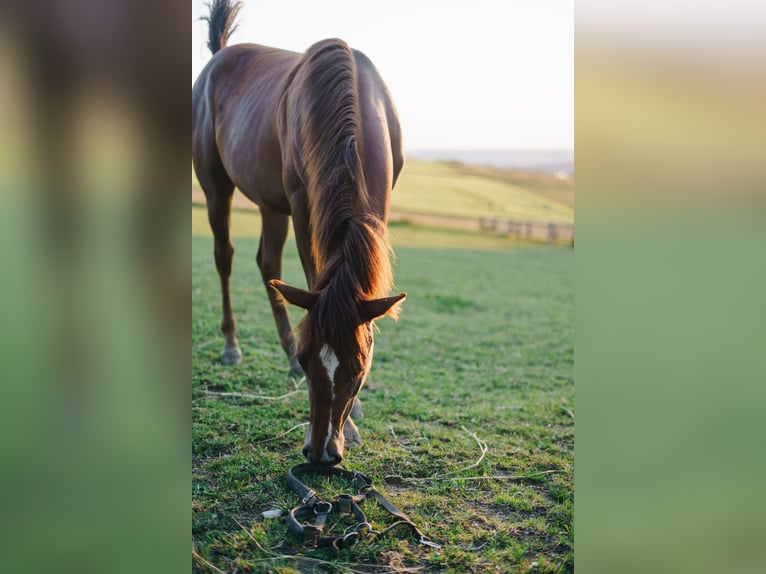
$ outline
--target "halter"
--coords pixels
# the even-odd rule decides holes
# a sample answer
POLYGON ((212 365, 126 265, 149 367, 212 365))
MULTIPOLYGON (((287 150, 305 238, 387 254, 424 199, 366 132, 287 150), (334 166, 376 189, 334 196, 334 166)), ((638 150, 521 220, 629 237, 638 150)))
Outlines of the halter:
POLYGON ((301 505, 291 510, 286 517, 289 531, 306 544, 316 547, 330 547, 336 552, 342 548, 349 547, 356 543, 363 536, 381 537, 398 526, 405 525, 417 536, 420 544, 437 549, 442 547, 431 540, 414 524, 410 518, 390 502, 373 486, 370 478, 357 471, 348 471, 334 467, 315 464, 304 463, 292 467, 288 473, 288 484, 301 498, 301 505), (342 494, 337 496, 330 502, 322 500, 317 494, 299 479, 310 473, 342 477, 356 485, 356 495, 342 494), (367 499, 374 499, 387 511, 399 520, 381 531, 374 530, 360 507, 367 499), (344 534, 329 536, 323 535, 324 526, 330 514, 351 514, 357 522, 355 526, 348 528, 344 534), (314 524, 302 524, 301 520, 314 517, 314 524))

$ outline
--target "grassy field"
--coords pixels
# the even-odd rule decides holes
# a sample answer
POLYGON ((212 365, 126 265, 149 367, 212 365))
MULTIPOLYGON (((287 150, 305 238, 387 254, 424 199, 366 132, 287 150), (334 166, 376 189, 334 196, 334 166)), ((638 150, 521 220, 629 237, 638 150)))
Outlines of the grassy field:
MULTIPOLYGON (((522 172, 444 162, 430 162, 412 159, 408 161, 392 196, 391 207, 393 211, 406 213, 410 212, 471 218, 487 217, 522 221, 556 223, 574 223, 574 186, 572 180, 560 180, 551 175, 522 172)), ((192 186, 198 185, 192 168, 192 186)))
POLYGON ((432 162, 409 160, 392 196, 391 210, 477 218, 486 217, 536 222, 573 223, 574 219, 573 207, 565 203, 570 200, 561 187, 572 186, 571 182, 563 182, 549 176, 540 176, 536 179, 520 176, 508 171, 489 168, 477 168, 454 163, 432 162))
MULTIPOLYGON (((405 222, 389 223, 389 234, 394 247, 422 247, 502 250, 523 245, 523 241, 506 236, 449 229, 438 229, 423 227, 405 222)), ((261 216, 257 211, 234 209, 231 218, 231 228, 233 236, 260 238, 261 216)), ((200 205, 192 205, 192 235, 212 236, 205 207, 200 205)), ((293 235, 292 227, 289 229, 289 238, 293 235)))
MULTIPOLYGON (((424 548, 402 533, 373 541, 365 540, 334 557, 327 551, 301 547, 279 519, 262 519, 261 512, 275 508, 287 510, 297 502, 285 479, 288 467, 302 461, 301 446, 309 411, 305 383, 290 380, 255 261, 257 242, 253 237, 237 237, 232 290, 244 360, 238 367, 221 366, 220 299, 210 237, 196 236, 192 239, 193 502, 193 570, 201 572, 384 572, 405 570, 463 572, 572 572, 574 563, 573 498, 574 417, 573 354, 573 250, 553 246, 506 247, 502 250, 428 248, 439 241, 422 230, 397 246, 396 288, 409 292, 400 321, 381 320, 371 378, 361 395, 366 415, 359 427, 366 445, 347 453, 343 467, 364 471, 393 502, 407 513, 442 549, 424 548), (214 392, 243 393, 267 398, 222 397, 214 392)), ((285 256, 285 281, 299 285, 304 284, 294 244, 289 243, 285 256)), ((351 487, 318 479, 312 486, 328 496, 351 487)), ((365 511, 379 529, 392 521, 372 504, 365 511)), ((349 524, 346 520, 334 528, 342 532, 349 524)), ((301 315, 291 309, 294 322, 301 315)))

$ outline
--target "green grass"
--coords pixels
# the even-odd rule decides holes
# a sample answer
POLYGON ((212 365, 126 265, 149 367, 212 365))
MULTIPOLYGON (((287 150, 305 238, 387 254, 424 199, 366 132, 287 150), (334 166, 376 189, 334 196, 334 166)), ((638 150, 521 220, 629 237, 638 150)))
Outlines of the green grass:
MULTIPOLYGON (((305 384, 291 381, 255 261, 257 240, 237 237, 232 292, 244 360, 240 366, 221 366, 220 298, 210 236, 192 238, 193 538, 195 572, 214 572, 208 563, 225 572, 381 572, 409 568, 453 572, 573 572, 573 460, 574 454, 573 319, 573 250, 566 248, 536 245, 499 251, 398 247, 396 270, 397 289, 409 292, 400 321, 381 320, 371 378, 361 394, 366 416, 358 425, 366 445, 348 452, 343 466, 370 474, 382 492, 413 519, 434 540, 444 544, 441 550, 429 549, 402 535, 359 544, 335 557, 326 551, 301 547, 278 519, 261 519, 261 512, 272 508, 291 509, 297 502, 285 479, 288 467, 302 461, 303 428, 282 434, 309 418, 305 384), (297 388, 300 392, 276 401, 223 397, 206 394, 206 390, 279 397, 297 388), (493 476, 534 475, 524 480, 464 479, 493 476), (487 453, 476 467, 481 451, 472 433, 487 446, 487 453)), ((287 244, 284 280, 299 285, 304 284, 294 244, 287 244)), ((392 521, 373 506, 365 510, 378 529, 392 521)), ((343 490, 338 482, 314 484, 326 494, 343 490)), ((301 315, 291 308, 294 322, 301 315)))
MULTIPOLYGON (((416 225, 406 222, 389 223, 389 234, 393 248, 406 247, 421 247, 493 250, 504 250, 525 245, 524 240, 488 233, 482 233, 449 229, 438 229, 416 225)), ((252 210, 233 209, 231 219, 231 232, 233 237, 260 237, 261 223, 260 213, 252 210)), ((192 204, 192 235, 207 236, 213 237, 207 218, 207 212, 205 206, 192 204)), ((292 226, 289 232, 289 237, 293 237, 292 226)))
POLYGON ((469 165, 456 162, 448 162, 458 173, 495 179, 542 195, 552 200, 574 209, 574 180, 570 178, 562 179, 552 175, 538 172, 528 172, 484 166, 469 165))
MULTIPOLYGON (((453 162, 430 162, 412 159, 407 161, 391 199, 391 210, 399 212, 410 212, 471 218, 485 217, 533 222, 574 223, 574 188, 571 180, 561 180, 549 175, 514 171, 487 167, 471 166, 453 162)), ((199 186, 192 168, 192 186, 199 186)))

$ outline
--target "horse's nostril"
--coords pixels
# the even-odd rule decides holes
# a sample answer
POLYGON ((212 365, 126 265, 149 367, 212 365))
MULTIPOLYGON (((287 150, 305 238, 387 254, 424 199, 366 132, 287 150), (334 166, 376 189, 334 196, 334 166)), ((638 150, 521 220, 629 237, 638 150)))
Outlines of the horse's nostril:
POLYGON ((339 452, 339 445, 334 442, 330 442, 327 447, 325 453, 322 458, 326 464, 335 465, 339 464, 342 461, 343 457, 341 452, 339 452))

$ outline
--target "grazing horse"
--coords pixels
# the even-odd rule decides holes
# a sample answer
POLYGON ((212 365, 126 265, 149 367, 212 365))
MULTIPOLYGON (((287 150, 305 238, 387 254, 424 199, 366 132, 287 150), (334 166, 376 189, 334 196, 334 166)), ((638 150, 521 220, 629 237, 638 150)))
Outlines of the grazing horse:
POLYGON ((195 83, 192 94, 192 154, 194 167, 206 196, 209 219, 214 235, 215 260, 221 282, 223 305, 224 364, 241 361, 228 287, 233 255, 229 234, 231 201, 235 186, 258 206, 263 220, 257 261, 267 290, 280 339, 293 373, 307 376, 310 403, 310 420, 303 452, 310 463, 339 464, 345 447, 362 444, 349 412, 359 413, 357 395, 369 372, 372 360, 374 320, 385 315, 395 315, 405 295, 387 296, 393 283, 386 226, 391 192, 404 163, 400 127, 390 94, 370 59, 336 38, 317 42, 303 54, 252 44, 225 46, 240 5, 229 0, 213 0, 209 18, 209 47, 214 55, 195 83), (308 286, 306 291, 280 282, 282 254, 291 215, 297 246, 308 286), (299 325, 297 347, 284 302, 300 306, 308 312, 299 325))

